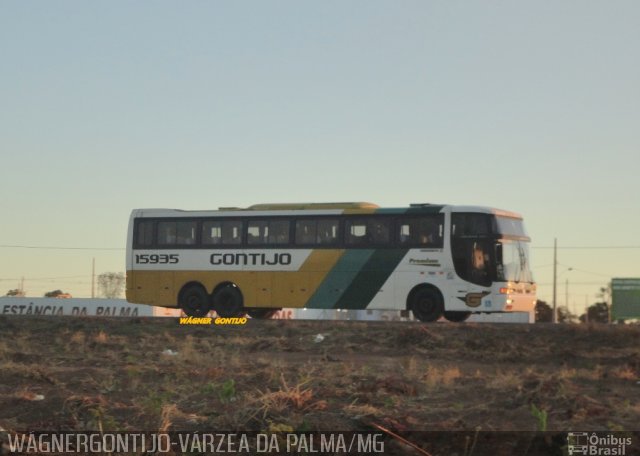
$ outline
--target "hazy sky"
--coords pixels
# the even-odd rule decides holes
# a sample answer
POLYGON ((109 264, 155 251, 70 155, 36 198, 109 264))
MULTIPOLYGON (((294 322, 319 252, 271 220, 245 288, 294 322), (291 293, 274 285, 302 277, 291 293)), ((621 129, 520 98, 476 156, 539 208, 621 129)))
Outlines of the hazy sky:
POLYGON ((628 1, 437 2, 433 1, 189 1, 29 2, 1 0, 0 5, 0 218, 0 294, 18 286, 22 276, 29 295, 38 296, 57 287, 83 298, 90 295, 91 260, 95 257, 97 272, 125 270, 124 246, 130 209, 144 207, 203 209, 267 202, 364 200, 392 207, 418 202, 488 205, 523 213, 532 240, 533 267, 542 299, 551 299, 553 238, 563 247, 636 247, 623 249, 559 249, 559 305, 565 302, 565 280, 569 280, 570 303, 582 306, 612 277, 640 277, 640 178, 640 2, 628 1), (122 250, 59 250, 14 248, 20 246, 112 248, 122 250))

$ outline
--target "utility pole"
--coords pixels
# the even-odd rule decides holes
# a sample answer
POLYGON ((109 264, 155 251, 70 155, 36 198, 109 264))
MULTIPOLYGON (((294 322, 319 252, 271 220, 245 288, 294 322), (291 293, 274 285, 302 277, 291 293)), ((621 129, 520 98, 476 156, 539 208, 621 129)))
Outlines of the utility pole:
POLYGON ((95 298, 95 256, 92 260, 92 271, 91 294, 91 298, 95 298))
POLYGON ((554 251, 553 274, 553 317, 552 322, 557 324, 557 306, 556 302, 557 294, 557 238, 554 238, 554 251))

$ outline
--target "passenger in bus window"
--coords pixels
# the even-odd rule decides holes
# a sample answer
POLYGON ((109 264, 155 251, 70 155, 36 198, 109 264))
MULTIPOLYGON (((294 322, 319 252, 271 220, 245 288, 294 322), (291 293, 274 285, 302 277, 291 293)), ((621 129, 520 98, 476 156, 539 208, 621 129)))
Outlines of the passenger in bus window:
POLYGON ((371 230, 372 234, 372 238, 370 240, 375 244, 384 244, 388 242, 389 238, 389 231, 387 223, 383 221, 378 222, 374 221, 373 225, 373 229, 371 230))
POLYGON ((472 257, 472 268, 471 275, 475 282, 483 283, 487 277, 487 271, 486 267, 485 254, 481 246, 477 244, 474 244, 473 252, 472 257))

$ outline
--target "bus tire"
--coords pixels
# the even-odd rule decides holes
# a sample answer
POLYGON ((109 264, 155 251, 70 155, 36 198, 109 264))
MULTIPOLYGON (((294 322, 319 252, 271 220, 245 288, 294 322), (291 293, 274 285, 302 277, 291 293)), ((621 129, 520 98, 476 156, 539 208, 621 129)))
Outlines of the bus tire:
POLYGON ((410 301, 410 308, 415 318, 423 322, 435 322, 441 317, 444 311, 444 307, 442 298, 440 294, 436 289, 428 287, 424 287, 416 290, 412 295, 410 301))
POLYGON ((202 286, 198 285, 190 285, 182 290, 180 294, 179 301, 180 307, 187 316, 196 317, 203 317, 207 315, 211 309, 208 294, 202 286))
POLYGON ((458 323, 463 322, 467 320, 471 314, 471 312, 459 311, 445 311, 444 316, 448 321, 458 323))
POLYGON ((227 318, 240 317, 244 316, 246 312, 244 308, 242 294, 237 286, 230 284, 216 290, 212 298, 213 308, 220 317, 227 318))
POLYGON ((247 314, 252 318, 257 319, 269 319, 277 312, 282 309, 268 308, 252 308, 247 310, 247 314))

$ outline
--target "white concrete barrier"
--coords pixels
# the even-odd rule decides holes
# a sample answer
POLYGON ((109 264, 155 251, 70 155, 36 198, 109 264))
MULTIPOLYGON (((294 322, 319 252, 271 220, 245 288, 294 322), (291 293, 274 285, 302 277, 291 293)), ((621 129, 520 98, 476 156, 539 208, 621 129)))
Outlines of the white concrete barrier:
MULTIPOLYGON (((0 297, 0 315, 42 315, 65 316, 144 317, 179 317, 181 313, 180 309, 159 307, 146 305, 132 304, 123 299, 60 298, 0 297)), ((282 309, 272 318, 279 319, 308 319, 331 320, 407 320, 400 316, 400 311, 356 310, 314 309, 282 309)), ((521 312, 501 313, 471 315, 468 321, 473 322, 502 323, 534 323, 533 314, 521 312)))
POLYGON ((36 315, 59 316, 94 316, 117 317, 154 316, 154 306, 132 304, 123 299, 61 298, 40 298, 18 297, 0 297, 0 315, 36 315))

